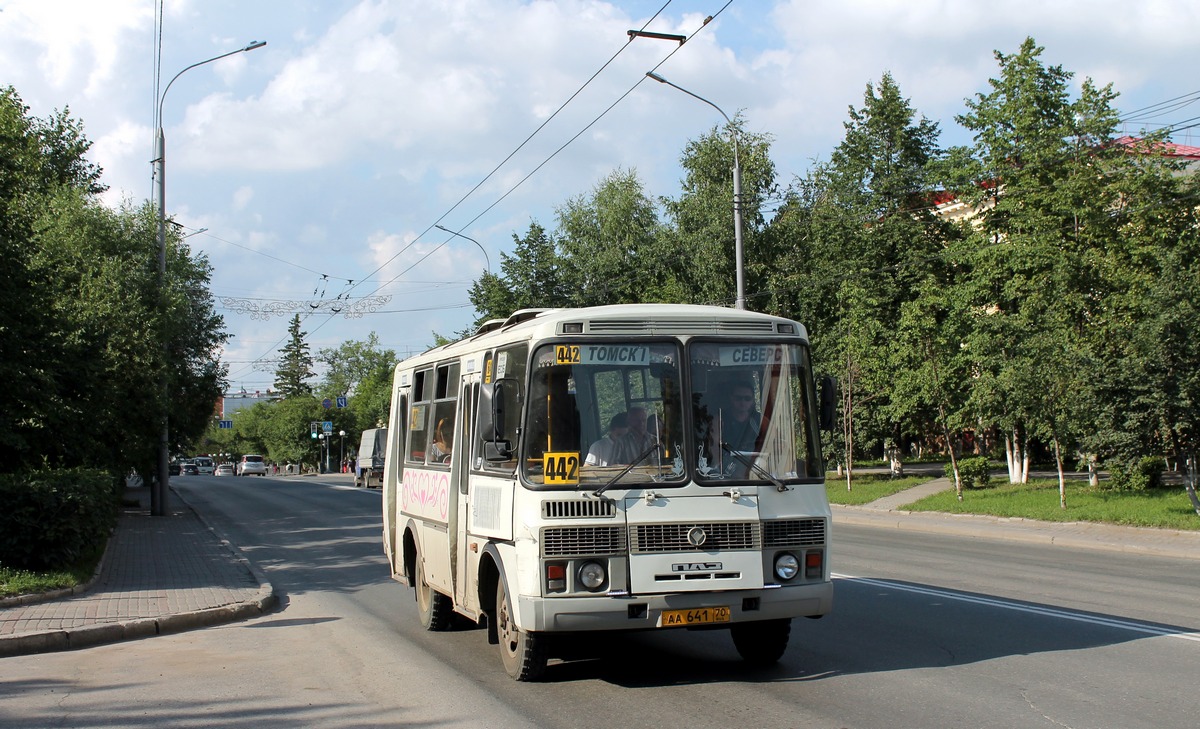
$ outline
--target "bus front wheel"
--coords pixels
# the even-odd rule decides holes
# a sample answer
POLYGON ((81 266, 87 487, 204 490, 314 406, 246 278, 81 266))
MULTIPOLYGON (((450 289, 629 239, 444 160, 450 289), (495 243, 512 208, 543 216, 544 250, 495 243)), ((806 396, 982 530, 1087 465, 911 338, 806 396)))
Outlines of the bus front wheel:
POLYGON ((445 631, 449 626, 452 614, 452 607, 450 599, 435 590, 427 584, 421 555, 417 553, 416 558, 414 586, 416 591, 416 598, 421 625, 428 631, 445 631))
POLYGON ((506 672, 516 681, 534 681, 544 673, 547 661, 547 656, 544 636, 520 630, 514 620, 511 603, 502 578, 497 581, 497 589, 495 615, 501 655, 506 672))
POLYGON ((791 619, 778 619, 735 624, 729 629, 737 651, 746 663, 758 666, 767 666, 778 662, 785 652, 789 641, 791 625, 791 619))

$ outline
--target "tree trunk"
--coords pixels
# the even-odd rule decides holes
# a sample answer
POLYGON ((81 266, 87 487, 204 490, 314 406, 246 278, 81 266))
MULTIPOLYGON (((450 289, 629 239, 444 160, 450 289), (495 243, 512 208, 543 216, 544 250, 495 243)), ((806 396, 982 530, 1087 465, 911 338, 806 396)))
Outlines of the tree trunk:
POLYGON ((1066 510, 1065 491, 1065 477, 1062 458, 1060 441, 1056 434, 1053 439, 1054 449, 1059 481, 1060 509, 1066 510))
POLYGON ((947 443, 953 473, 957 500, 962 503, 963 497, 962 481, 954 448, 951 442, 951 437, 946 417, 944 405, 939 404, 938 408, 940 420, 947 443))
POLYGON ((1006 431, 1004 435, 1005 451, 1010 484, 1020 483, 1018 473, 1020 459, 1019 446, 1019 442, 1016 436, 1015 428, 1011 431, 1006 431))
POLYGON ((854 383, 853 372, 852 356, 847 352, 847 365, 845 383, 843 390, 843 432, 845 444, 846 476, 847 492, 852 491, 853 429, 853 387, 854 383))
POLYGON ((1199 517, 1200 515, 1200 498, 1197 494, 1197 475, 1196 470, 1197 466, 1196 455, 1194 452, 1188 455, 1186 460, 1187 466, 1187 472, 1185 480, 1185 487, 1194 510, 1199 517))
POLYGON ((1031 461, 1031 452, 1029 447, 1028 436, 1023 439, 1021 450, 1022 456, 1021 484, 1028 484, 1031 461))

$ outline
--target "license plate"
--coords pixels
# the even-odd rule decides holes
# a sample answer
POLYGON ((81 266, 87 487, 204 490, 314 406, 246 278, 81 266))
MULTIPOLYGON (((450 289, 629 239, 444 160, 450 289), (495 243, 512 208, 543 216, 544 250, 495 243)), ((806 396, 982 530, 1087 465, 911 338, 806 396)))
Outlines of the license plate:
POLYGON ((729 607, 724 606, 712 607, 678 610, 664 610, 661 615, 660 627, 675 627, 729 622, 731 614, 729 607))

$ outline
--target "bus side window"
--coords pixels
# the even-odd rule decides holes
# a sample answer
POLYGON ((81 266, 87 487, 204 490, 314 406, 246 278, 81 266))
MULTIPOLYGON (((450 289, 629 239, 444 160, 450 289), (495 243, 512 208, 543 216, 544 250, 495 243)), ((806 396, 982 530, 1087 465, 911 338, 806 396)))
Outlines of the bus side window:
POLYGON ((409 463, 423 464, 425 460, 430 405, 429 401, 431 393, 430 375, 433 370, 425 370, 415 373, 412 394, 413 403, 408 414, 408 448, 406 458, 409 463))
POLYGON ((432 425, 429 442, 425 452, 427 464, 442 464, 449 463, 450 456, 455 445, 455 412, 458 393, 459 364, 457 362, 436 367, 436 385, 434 389, 433 414, 431 420, 432 425))

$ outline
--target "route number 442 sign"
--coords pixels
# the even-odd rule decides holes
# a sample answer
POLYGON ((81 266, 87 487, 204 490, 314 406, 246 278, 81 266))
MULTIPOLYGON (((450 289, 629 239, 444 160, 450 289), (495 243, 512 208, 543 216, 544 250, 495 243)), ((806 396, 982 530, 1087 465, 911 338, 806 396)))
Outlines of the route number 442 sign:
POLYGON ((580 458, 578 452, 546 452, 543 456, 543 480, 546 485, 572 485, 579 483, 579 472, 580 458))

